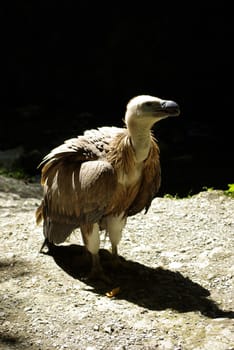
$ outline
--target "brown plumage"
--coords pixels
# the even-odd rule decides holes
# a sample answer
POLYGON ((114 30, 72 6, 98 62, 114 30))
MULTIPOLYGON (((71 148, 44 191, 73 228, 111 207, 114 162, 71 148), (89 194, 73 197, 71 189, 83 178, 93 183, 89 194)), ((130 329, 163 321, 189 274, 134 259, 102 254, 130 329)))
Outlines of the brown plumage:
POLYGON ((125 225, 128 216, 134 215, 143 210, 147 211, 160 186, 161 177, 160 170, 159 149, 155 140, 151 133, 151 128, 156 122, 169 116, 179 115, 179 107, 174 101, 168 101, 146 95, 134 97, 128 104, 125 116, 126 128, 102 127, 96 130, 88 130, 83 135, 68 140, 63 144, 51 151, 43 160, 41 164, 42 174, 41 181, 44 191, 44 197, 36 213, 37 224, 43 219, 43 230, 45 238, 50 242, 57 244, 64 242, 74 229, 80 228, 85 246, 93 258, 92 277, 105 278, 99 260, 98 252, 100 243, 99 230, 105 230, 110 238, 113 254, 117 258, 117 246, 121 238, 122 230, 125 225))

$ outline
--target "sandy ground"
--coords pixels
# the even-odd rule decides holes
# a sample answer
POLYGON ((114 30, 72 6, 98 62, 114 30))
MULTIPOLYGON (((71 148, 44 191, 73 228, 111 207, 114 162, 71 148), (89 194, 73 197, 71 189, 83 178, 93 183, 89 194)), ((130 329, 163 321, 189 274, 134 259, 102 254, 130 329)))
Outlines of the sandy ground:
POLYGON ((51 249, 48 254, 40 254, 39 250, 43 240, 41 226, 35 226, 34 213, 40 201, 41 191, 39 186, 0 177, 0 329, 0 349, 32 349, 51 350, 55 349, 84 350, 107 349, 212 350, 234 350, 233 294, 234 254, 234 200, 219 191, 204 192, 187 199, 156 198, 147 215, 139 214, 128 220, 119 249, 123 264, 119 269, 114 269, 109 251, 109 240, 103 236, 101 253, 101 259, 105 270, 113 282, 109 285, 99 282, 91 282, 86 278, 90 267, 90 258, 85 252, 78 232, 74 233, 67 244, 51 249), (113 297, 106 295, 115 288, 118 293, 113 297))

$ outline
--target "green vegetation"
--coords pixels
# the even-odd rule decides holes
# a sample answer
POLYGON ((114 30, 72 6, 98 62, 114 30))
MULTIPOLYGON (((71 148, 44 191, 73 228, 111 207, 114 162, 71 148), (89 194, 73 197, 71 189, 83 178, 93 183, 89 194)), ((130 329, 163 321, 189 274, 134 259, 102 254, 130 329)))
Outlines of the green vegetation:
POLYGON ((163 198, 175 199, 179 199, 182 198, 178 196, 178 194, 173 195, 168 193, 164 195, 163 198))
MULTIPOLYGON (((191 198, 193 194, 192 195, 192 191, 189 191, 189 192, 186 196, 182 197, 177 194, 173 195, 174 194, 169 194, 169 193, 164 195, 163 197, 165 198, 176 199, 187 198, 191 198)), ((232 184, 228 184, 228 189, 223 191, 224 194, 229 196, 233 198, 234 198, 234 183, 232 184)), ((206 186, 202 187, 202 190, 210 192, 217 190, 213 187, 209 187, 206 186)))
POLYGON ((224 191, 225 194, 234 198, 234 183, 230 184, 228 184, 228 189, 224 191))
POLYGON ((7 176, 5 177, 10 177, 16 179, 24 179, 28 178, 28 176, 24 171, 24 170, 19 168, 13 169, 10 170, 3 167, 0 167, 0 175, 7 176))

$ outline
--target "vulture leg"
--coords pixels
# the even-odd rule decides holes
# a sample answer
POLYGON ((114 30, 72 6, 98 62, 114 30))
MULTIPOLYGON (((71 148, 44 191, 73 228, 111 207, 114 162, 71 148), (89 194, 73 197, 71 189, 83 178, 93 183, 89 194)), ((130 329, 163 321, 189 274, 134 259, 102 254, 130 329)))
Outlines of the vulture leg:
POLYGON ((110 216, 106 218, 107 231, 110 239, 112 248, 112 252, 114 259, 113 263, 117 268, 120 263, 120 260, 118 254, 118 249, 117 247, 121 239, 122 235, 122 231, 126 223, 126 218, 121 215, 119 216, 110 216))
POLYGON ((96 224, 90 225, 82 225, 81 228, 82 237, 87 250, 91 253, 92 259, 92 264, 91 271, 89 275, 89 278, 95 280, 102 280, 105 282, 110 283, 110 279, 106 276, 104 272, 100 262, 99 251, 100 242, 99 229, 99 225, 95 223, 96 224))

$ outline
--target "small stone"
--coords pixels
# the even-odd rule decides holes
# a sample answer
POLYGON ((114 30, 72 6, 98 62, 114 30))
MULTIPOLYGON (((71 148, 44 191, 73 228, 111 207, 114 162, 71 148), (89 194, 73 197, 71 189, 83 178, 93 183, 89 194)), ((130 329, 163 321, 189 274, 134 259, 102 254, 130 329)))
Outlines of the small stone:
POLYGON ((107 334, 111 334, 114 330, 112 326, 107 326, 104 328, 104 332, 109 333, 107 334))
POLYGON ((169 269, 177 269, 181 268, 183 264, 179 262, 175 262, 177 261, 173 262, 172 262, 168 265, 169 269))
POLYGON ((32 311, 32 307, 25 307, 24 310, 25 312, 30 311, 32 311))

